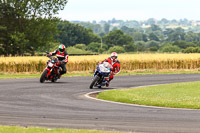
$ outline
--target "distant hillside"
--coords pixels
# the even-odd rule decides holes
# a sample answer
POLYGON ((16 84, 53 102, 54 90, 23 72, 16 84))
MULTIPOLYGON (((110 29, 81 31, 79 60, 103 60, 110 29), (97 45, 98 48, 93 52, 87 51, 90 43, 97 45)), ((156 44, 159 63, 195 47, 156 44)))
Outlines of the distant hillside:
POLYGON ((83 26, 87 28, 91 28, 96 34, 97 32, 98 34, 99 30, 95 30, 93 29, 98 29, 98 27, 102 27, 102 29, 104 25, 107 24, 110 26, 110 30, 114 28, 118 28, 119 29, 124 26, 128 27, 129 28, 135 28, 144 29, 148 28, 153 24, 158 25, 162 30, 166 30, 166 29, 170 28, 174 29, 180 27, 184 29, 186 33, 187 32, 189 31, 196 32, 200 32, 200 20, 198 21, 190 20, 186 19, 174 20, 176 19, 170 20, 168 20, 164 18, 160 20, 157 20, 153 18, 148 18, 150 19, 142 21, 132 20, 126 20, 128 21, 121 20, 117 20, 114 18, 111 20, 105 21, 103 20, 98 22, 96 21, 91 22, 73 21, 70 22, 74 23, 78 23, 83 26))

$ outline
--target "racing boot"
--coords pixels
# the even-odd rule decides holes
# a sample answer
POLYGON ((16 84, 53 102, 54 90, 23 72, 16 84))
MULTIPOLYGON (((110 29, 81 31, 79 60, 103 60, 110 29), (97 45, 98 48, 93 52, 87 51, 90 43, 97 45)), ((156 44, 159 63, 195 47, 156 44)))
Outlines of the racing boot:
POLYGON ((58 74, 57 77, 57 79, 60 79, 61 75, 62 74, 58 74))
POLYGON ((109 80, 106 84, 106 87, 109 87, 110 82, 109 80))

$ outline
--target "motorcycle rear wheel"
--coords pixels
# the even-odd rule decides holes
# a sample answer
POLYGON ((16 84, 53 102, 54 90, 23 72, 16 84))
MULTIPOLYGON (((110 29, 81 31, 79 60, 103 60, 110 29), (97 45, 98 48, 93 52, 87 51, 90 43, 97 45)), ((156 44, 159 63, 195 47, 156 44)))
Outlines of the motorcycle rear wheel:
POLYGON ((52 79, 51 82, 56 82, 58 80, 56 79, 52 79))
POLYGON ((42 74, 40 78, 40 82, 43 83, 44 83, 45 79, 46 80, 48 72, 48 70, 45 70, 42 74))
POLYGON ((97 83, 100 78, 100 77, 96 75, 91 84, 90 85, 90 89, 93 89, 93 86, 97 83))

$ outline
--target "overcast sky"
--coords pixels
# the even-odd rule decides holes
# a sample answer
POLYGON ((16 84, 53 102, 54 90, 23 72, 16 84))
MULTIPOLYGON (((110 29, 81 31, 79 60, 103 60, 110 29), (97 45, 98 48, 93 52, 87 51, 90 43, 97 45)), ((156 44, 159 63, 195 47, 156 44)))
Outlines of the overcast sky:
POLYGON ((97 20, 95 21, 106 20, 111 20, 112 18, 124 20, 146 20, 150 18, 155 18, 159 20, 163 18, 170 19, 168 20, 177 19, 182 19, 186 18, 190 20, 200 20, 200 0, 69 0, 64 10, 59 12, 59 17, 63 20, 67 20, 72 21, 70 20, 90 21, 97 20))

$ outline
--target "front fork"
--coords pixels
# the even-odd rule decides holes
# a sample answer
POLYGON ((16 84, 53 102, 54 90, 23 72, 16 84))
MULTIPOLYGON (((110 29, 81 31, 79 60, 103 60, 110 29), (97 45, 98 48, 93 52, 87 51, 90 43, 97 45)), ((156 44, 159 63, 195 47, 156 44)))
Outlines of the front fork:
POLYGON ((47 78, 48 80, 48 78, 51 73, 51 71, 52 69, 47 66, 46 67, 43 71, 44 72, 46 70, 48 70, 48 72, 46 76, 47 78))
POLYGON ((97 73, 96 69, 93 75, 93 80, 94 78, 97 74, 97 73))
MULTIPOLYGON (((107 82, 108 84, 109 80, 109 76, 104 77, 103 75, 99 78, 101 78, 100 81, 97 85, 98 86, 105 86, 107 82)), ((97 75, 97 74, 96 73, 96 75, 97 75)))

